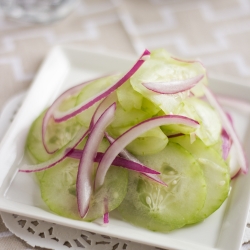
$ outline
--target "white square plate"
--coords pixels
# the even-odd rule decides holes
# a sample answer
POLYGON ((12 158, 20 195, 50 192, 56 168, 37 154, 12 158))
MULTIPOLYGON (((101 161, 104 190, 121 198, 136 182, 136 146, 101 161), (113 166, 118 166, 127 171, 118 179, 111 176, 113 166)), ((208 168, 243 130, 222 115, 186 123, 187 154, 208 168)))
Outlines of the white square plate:
MULTIPOLYGON (((0 210, 80 229, 155 246, 163 248, 189 250, 236 250, 240 247, 249 207, 250 175, 242 175, 232 181, 232 189, 229 197, 221 208, 203 222, 168 233, 157 233, 133 226, 111 216, 109 227, 103 227, 95 222, 90 223, 73 220, 61 217, 50 212, 41 199, 39 189, 33 175, 18 172, 18 167, 25 160, 24 153, 25 140, 30 126, 39 113, 47 107, 62 91, 71 86, 92 78, 109 73, 120 71, 125 71, 131 67, 134 60, 128 57, 92 52, 78 48, 66 47, 55 47, 44 62, 11 126, 0 144, 0 210)), ((250 87, 222 80, 212 79, 210 83, 214 92, 250 102, 250 87)), ((248 140, 249 130, 250 110, 235 106, 230 107, 230 102, 227 108, 235 120, 235 126, 241 140, 245 140, 244 146, 248 156, 250 152, 250 145, 248 140)))

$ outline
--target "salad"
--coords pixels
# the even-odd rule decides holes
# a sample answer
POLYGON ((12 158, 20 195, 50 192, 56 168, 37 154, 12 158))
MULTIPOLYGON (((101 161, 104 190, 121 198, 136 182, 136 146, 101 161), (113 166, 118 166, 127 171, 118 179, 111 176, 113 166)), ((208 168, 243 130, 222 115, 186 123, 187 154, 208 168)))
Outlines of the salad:
POLYGON ((108 75, 79 84, 62 93, 50 106, 39 115, 30 128, 26 142, 26 151, 32 163, 23 165, 19 171, 29 173, 35 173, 41 192, 41 196, 50 210, 58 215, 78 220, 89 221, 102 217, 105 225, 109 222, 109 214, 114 210, 118 212, 122 219, 135 225, 154 231, 167 232, 202 221, 217 210, 229 196, 230 180, 240 173, 248 173, 247 164, 242 147, 234 130, 232 118, 223 111, 212 91, 208 87, 208 81, 205 67, 198 61, 188 61, 176 58, 161 48, 151 52, 146 49, 129 71, 124 74, 108 75))

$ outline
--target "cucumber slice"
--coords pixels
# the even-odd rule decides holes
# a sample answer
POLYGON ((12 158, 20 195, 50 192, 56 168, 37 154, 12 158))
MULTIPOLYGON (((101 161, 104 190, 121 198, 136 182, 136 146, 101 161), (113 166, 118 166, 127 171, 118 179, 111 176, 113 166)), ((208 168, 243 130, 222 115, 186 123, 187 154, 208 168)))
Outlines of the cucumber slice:
MULTIPOLYGON (((57 148, 63 149, 75 136, 81 127, 75 118, 73 118, 65 122, 56 124, 55 122, 51 121, 48 125, 48 132, 46 137, 50 137, 47 141, 48 146, 50 149, 57 148)), ((43 145, 42 140, 42 126, 43 118, 45 114, 45 110, 33 123, 29 131, 28 136, 26 142, 26 148, 31 159, 35 162, 44 162, 50 159, 56 155, 60 150, 53 154, 48 154, 43 145)))
POLYGON ((196 120, 200 123, 200 126, 196 131, 197 136, 208 146, 212 145, 216 143, 220 140, 221 134, 221 130, 222 128, 220 119, 217 113, 216 112, 209 104, 202 100, 194 97, 193 98, 189 98, 183 101, 183 105, 181 109, 178 110, 177 114, 184 115, 196 120))
POLYGON ((42 123, 45 112, 45 111, 33 122, 28 134, 26 141, 26 148, 27 152, 30 157, 28 158, 31 158, 32 162, 37 163, 46 161, 50 159, 53 155, 47 153, 43 145, 42 140, 42 123))
MULTIPOLYGON (((202 100, 195 97, 191 97, 193 98, 188 98, 182 101, 179 106, 175 109, 174 114, 183 115, 198 121, 200 126, 195 132, 198 137, 208 146, 213 145, 219 142, 221 137, 221 130, 222 128, 220 119, 218 115, 215 111, 209 104, 202 100)), ((172 135, 177 133, 190 134, 195 130, 187 126, 177 125, 169 125, 167 126, 163 126, 161 127, 163 131, 166 135, 172 135)))
POLYGON ((197 160, 202 168, 207 185, 207 195, 206 200, 204 206, 197 216, 197 221, 203 220, 218 209, 222 204, 228 196, 229 191, 230 187, 230 178, 229 169, 227 165, 220 154, 212 147, 207 147, 198 137, 191 145, 189 136, 179 136, 181 137, 172 138, 171 141, 178 143, 189 151, 197 160))
POLYGON ((148 99, 144 98, 143 97, 142 103, 142 107, 140 108, 151 116, 153 116, 157 114, 161 109, 150 101, 148 99))
POLYGON ((222 167, 214 162, 210 160, 202 158, 201 157, 198 161, 200 164, 203 170, 204 175, 207 185, 207 195, 205 203, 203 208, 199 213, 197 216, 197 221, 199 221, 203 220, 213 213, 221 206, 228 196, 230 188, 230 177, 229 173, 227 169, 222 167))
MULTIPOLYGON (((48 123, 46 131, 45 138, 48 148, 52 151, 59 149, 60 149, 69 143, 75 136, 81 127, 79 123, 76 118, 77 117, 74 117, 64 122, 58 123, 57 123, 52 119, 50 119, 49 123, 48 123)), ((58 109, 63 112, 69 110, 75 106, 78 94, 77 92, 76 94, 75 94, 64 99, 60 105, 58 109)), ((41 120, 41 125, 39 126, 42 126, 42 122, 41 120)))
POLYGON ((74 117, 62 123, 57 123, 53 121, 49 122, 46 133, 46 139, 48 147, 52 150, 60 149, 67 145, 76 135, 78 131, 79 131, 81 127, 76 118, 77 117, 74 117))
MULTIPOLYGON (((213 147, 214 146, 206 146, 203 141, 198 138, 192 143, 190 143, 190 136, 188 135, 182 135, 184 136, 179 136, 168 139, 172 142, 177 143, 183 147, 188 151, 197 159, 202 158, 210 160, 214 162, 224 168, 228 170, 229 170, 228 166, 221 156, 218 152, 213 147)), ((217 149, 217 144, 215 148, 217 149)))
POLYGON ((151 136, 148 137, 139 137, 137 138, 129 144, 127 145, 126 149, 130 152, 135 155, 152 155, 159 152, 165 148, 168 142, 168 137, 162 138, 151 136))
POLYGON ((93 105, 76 116, 77 121, 83 126, 85 127, 89 127, 90 123, 92 119, 93 115, 101 101, 99 101, 93 105))
POLYGON ((150 115, 143 111, 138 109, 132 108, 131 110, 127 111, 124 110, 120 104, 117 104, 114 121, 111 123, 110 127, 114 128, 118 127, 122 127, 131 126, 138 124, 138 123, 151 117, 150 115))
MULTIPOLYGON (((161 126, 161 130, 168 136, 170 136, 178 134, 192 134, 190 133, 195 132, 196 129, 192 127, 179 124, 171 125, 172 124, 168 125, 165 125, 161 126)), ((160 115, 164 115, 161 111, 159 114, 160 115)))
POLYGON ((201 168, 193 156, 178 144, 170 142, 161 152, 151 156, 139 156, 138 159, 146 165, 161 172, 161 177, 168 185, 168 187, 164 186, 138 174, 130 172, 129 176, 128 193, 118 209, 123 219, 139 226, 147 228, 154 231, 170 231, 182 227, 187 224, 195 222, 197 215, 204 205, 206 194, 206 185, 201 168))
MULTIPOLYGON (((149 100, 157 106, 158 106, 163 110, 165 114, 168 114, 176 109, 182 100, 183 100, 189 96, 189 91, 187 91, 176 94, 169 95, 159 94, 149 90, 142 85, 142 82, 159 82, 176 80, 187 79, 196 76, 200 74, 205 74, 205 69, 201 64, 197 63, 189 63, 178 60, 174 60, 173 57, 164 50, 156 50, 150 55, 150 59, 146 60, 142 66, 138 70, 130 79, 131 84, 135 91, 139 92, 141 95, 149 100)), ((200 95, 202 95, 202 85, 207 83, 206 76, 203 79, 194 90, 194 91, 200 95)))
MULTIPOLYGON (((119 79, 119 75, 113 75, 105 77, 104 77, 93 80, 90 84, 85 86, 78 95, 77 98, 76 102, 76 106, 87 100, 93 96, 94 96, 103 91, 116 81, 119 79)), ((101 100, 79 114, 77 115, 77 119, 79 123, 86 127, 89 127, 90 122, 93 115, 97 107, 102 100, 101 100)))
MULTIPOLYGON (((78 213, 76 193, 76 180, 79 162, 79 160, 67 158, 52 168, 41 172, 35 173, 39 181, 40 189, 42 198, 49 208, 50 210, 59 215, 73 219, 82 220, 78 213)), ((106 176, 104 185, 92 195, 89 212, 84 219, 86 221, 92 221, 101 216, 106 212, 104 205, 104 198, 107 202, 108 211, 111 211, 120 205, 127 192, 128 174, 126 169, 112 166, 111 167, 106 176)), ((108 140, 104 138, 98 148, 98 152, 103 152, 108 148, 109 144, 108 140)), ((86 137, 78 146, 77 148, 83 148, 86 142, 86 137)), ((93 179, 97 167, 97 163, 93 163, 93 179)))
MULTIPOLYGON (((52 211, 58 215, 78 220, 82 220, 78 213, 76 193, 76 178, 79 161, 68 158, 54 167, 45 171, 40 181, 40 189, 42 198, 49 208, 52 211)), ((128 175, 127 170, 122 168, 111 166, 105 178, 104 185, 92 195, 89 211, 87 215, 83 220, 86 221, 92 221, 102 216, 105 212, 104 199, 108 200, 108 210, 109 212, 119 206, 125 196, 127 191, 128 175)))
POLYGON ((117 89, 117 97, 120 104, 125 111, 129 111, 134 108, 137 109, 141 109, 142 103, 142 99, 143 99, 142 95, 135 91, 132 87, 129 80, 122 85, 122 86, 117 89))
MULTIPOLYGON (((168 138, 162 131, 159 127, 156 127, 144 133, 127 145, 126 149, 130 152, 135 155, 145 155, 154 154, 159 152, 164 149, 168 142, 168 138)), ((131 127, 120 127, 118 128, 110 128, 109 127, 108 132, 112 137, 116 138, 128 130, 131 127)))
MULTIPOLYGON (((74 117, 62 123, 57 123, 51 118, 48 124, 46 131, 45 138, 48 148, 52 151, 57 149, 61 149, 67 145, 75 136, 81 127, 76 118, 74 117)), ((46 110, 41 113, 33 123, 29 131, 26 142, 26 148, 29 155, 33 162, 37 163, 46 161, 55 156, 55 154, 48 154, 43 145, 42 138, 42 126, 43 120, 46 110)), ((61 111, 66 111, 70 109, 75 106, 77 94, 65 99, 60 105, 58 109, 61 111)))

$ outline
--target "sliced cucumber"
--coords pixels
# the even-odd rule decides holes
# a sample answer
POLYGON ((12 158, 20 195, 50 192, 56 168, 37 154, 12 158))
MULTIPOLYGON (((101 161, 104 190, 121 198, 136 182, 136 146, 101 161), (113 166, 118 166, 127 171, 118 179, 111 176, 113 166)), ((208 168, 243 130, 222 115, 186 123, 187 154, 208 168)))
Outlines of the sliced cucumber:
MULTIPOLYGON (((145 137, 156 137, 161 139, 165 139, 166 137, 166 136, 159 127, 154 127, 156 128, 151 129, 144 133, 138 136, 138 138, 145 137)), ((110 128, 109 126, 108 131, 108 132, 112 137, 116 138, 120 136, 120 135, 124 133, 131 128, 130 126, 128 127, 124 127, 110 128)))
MULTIPOLYGON (((52 212, 69 218, 81 220, 78 211, 76 193, 76 179, 78 168, 79 160, 66 158, 66 159, 52 168, 42 172, 43 174, 38 176, 40 181, 41 196, 52 212)), ((104 198, 108 206, 108 211, 111 211, 119 206, 125 196, 127 191, 128 175, 127 170, 122 168, 111 166, 105 178, 104 185, 92 195, 89 211, 87 215, 84 219, 86 221, 91 221, 101 216, 106 212, 104 204, 104 198)), ((108 148, 109 144, 107 139, 103 139, 98 149, 98 152, 103 152, 108 148)), ((78 146, 78 148, 83 148, 86 142, 85 138, 78 146)), ((97 162, 93 166, 93 178, 94 178, 97 162)))
POLYGON ((119 127, 134 126, 132 125, 138 124, 138 123, 151 117, 149 114, 139 109, 132 108, 131 110, 127 111, 124 110, 120 104, 118 104, 116 108, 115 117, 114 121, 111 123, 110 127, 114 128, 119 127))
POLYGON ((205 179, 207 184, 207 195, 205 203, 203 208, 199 213, 197 216, 197 221, 202 220, 206 218, 214 212, 221 206, 228 196, 229 192, 230 184, 230 176, 228 170, 210 160, 202 158, 198 159, 198 161, 200 164, 203 170, 205 179))
POLYGON ((127 145, 126 149, 130 152, 135 155, 152 155, 159 152, 165 148, 168 142, 168 138, 167 137, 163 138, 161 138, 153 136, 148 136, 150 137, 139 137, 137 138, 129 144, 127 145))
POLYGON ((207 185, 207 195, 206 200, 204 206, 197 216, 197 220, 203 220, 218 209, 222 204, 228 196, 230 185, 230 178, 229 169, 222 157, 214 148, 205 146, 203 142, 197 138, 191 145, 189 136, 179 136, 181 137, 172 138, 171 141, 178 143, 189 151, 198 161, 202 168, 207 185))
POLYGON ((76 116, 77 121, 83 126, 85 127, 89 127, 90 123, 92 119, 93 115, 101 101, 99 101, 93 105, 76 116))
MULTIPOLYGON (((48 131, 47 135, 51 138, 47 140, 47 144, 50 149, 54 149, 56 148, 63 149, 74 137, 81 127, 75 118, 73 118, 65 122, 57 124, 51 121, 48 125, 48 131)), ((48 154, 43 145, 42 140, 42 125, 43 119, 45 112, 43 112, 33 123, 29 132, 26 142, 26 147, 30 156, 36 162, 42 162, 46 161, 55 156, 59 151, 54 154, 48 154)))
POLYGON ((28 154, 34 163, 43 162, 48 160, 53 156, 49 154, 48 154, 43 145, 42 140, 42 123, 45 112, 43 112, 33 123, 29 131, 28 136, 26 142, 26 149, 28 152, 28 154))
MULTIPOLYGON (((188 97, 188 91, 183 92, 169 95, 159 94, 149 90, 142 85, 143 82, 160 82, 178 80, 187 79, 201 74, 205 74, 205 70, 200 63, 191 63, 183 62, 179 60, 174 60, 172 56, 163 50, 156 50, 150 55, 150 59, 146 60, 144 63, 130 79, 131 84, 135 91, 139 92, 141 95, 149 100, 154 104, 159 107, 163 110, 165 114, 168 114, 176 109, 182 100, 188 97)), ((197 85, 206 84, 207 80, 205 76, 202 81, 197 85)), ((199 85, 195 87, 201 89, 194 91, 200 94, 198 95, 202 95, 201 91, 202 89, 199 85)))
MULTIPOLYGON (((74 219, 81 220, 78 211, 76 193, 76 179, 79 161, 77 160, 67 158, 62 162, 58 164, 54 167, 45 171, 40 181, 41 194, 42 198, 49 208, 50 210, 59 215, 74 219)), ((92 221, 101 216, 106 212, 104 204, 104 198, 108 203, 108 211, 111 211, 119 206, 126 194, 128 178, 127 170, 122 168, 111 166, 105 178, 104 185, 92 195, 89 211, 87 215, 83 220, 88 221, 92 221)))
MULTIPOLYGON (((119 75, 112 75, 110 76, 104 77, 94 80, 89 84, 84 87, 78 95, 77 98, 75 105, 77 106, 86 101, 90 98, 102 92, 107 88, 111 86, 113 83, 119 79, 119 75)), ((86 127, 88 127, 90 123, 92 117, 97 107, 101 101, 99 101, 93 105, 76 116, 79 123, 86 127)))
MULTIPOLYGON (((174 110, 174 114, 186 116, 199 122, 200 126, 195 132, 198 137, 208 146, 216 144, 220 141, 221 133, 222 126, 218 115, 215 111, 209 104, 202 100, 195 97, 191 97, 193 98, 188 98, 182 101, 178 107, 174 110)), ((163 131, 166 135, 172 135, 178 133, 189 134, 195 131, 194 129, 186 126, 178 125, 170 125, 166 126, 161 127, 163 131)))
POLYGON ((168 187, 164 186, 138 174, 130 172, 129 177, 128 192, 123 202, 118 208, 124 220, 128 221, 136 225, 147 228, 154 231, 170 231, 181 227, 187 224, 196 222, 196 218, 199 211, 203 208, 206 196, 206 185, 202 171, 199 165, 192 155, 179 145, 175 143, 170 143, 160 152, 151 156, 139 156, 138 159, 146 165, 161 172, 161 177, 168 185, 168 187))
POLYGON ((142 99, 143 99, 142 95, 135 91, 134 90, 131 85, 129 79, 128 81, 124 83, 121 87, 118 88, 116 93, 117 93, 118 100, 120 104, 125 111, 129 111, 134 108, 137 109, 141 109, 142 103, 142 99))
MULTIPOLYGON (((133 154, 138 155, 148 155, 157 153, 164 149, 168 142, 168 138, 162 131, 159 127, 156 127, 144 133, 127 145, 126 149, 133 154)), ((109 127, 108 132, 112 137, 116 138, 128 130, 131 127, 119 127, 117 128, 110 128, 109 127)))
POLYGON ((200 126, 196 131, 197 136, 208 146, 212 145, 216 143, 220 140, 222 126, 221 125, 220 119, 218 115, 215 111, 209 104, 202 100, 194 97, 193 98, 189 98, 183 101, 183 106, 179 109, 177 113, 182 115, 187 116, 198 121, 200 124, 200 126))
MULTIPOLYGON (((55 151, 53 150, 61 149, 69 143, 75 136, 81 127, 76 118, 76 116, 64 122, 57 123, 51 118, 47 126, 45 136, 46 144, 50 151, 55 151)), ((42 162, 46 161, 55 156, 54 154, 48 154, 43 145, 42 138, 42 126, 43 120, 46 110, 41 113, 38 117, 33 123, 29 131, 28 136, 26 142, 26 147, 29 154, 34 162, 42 162)), ((66 111, 70 109, 75 106, 76 98, 77 94, 66 99, 60 104, 59 109, 61 111, 66 111)))
POLYGON ((142 106, 141 109, 146 112, 152 116, 156 115, 161 109, 150 101, 148 99, 144 98, 143 98, 142 102, 142 106))

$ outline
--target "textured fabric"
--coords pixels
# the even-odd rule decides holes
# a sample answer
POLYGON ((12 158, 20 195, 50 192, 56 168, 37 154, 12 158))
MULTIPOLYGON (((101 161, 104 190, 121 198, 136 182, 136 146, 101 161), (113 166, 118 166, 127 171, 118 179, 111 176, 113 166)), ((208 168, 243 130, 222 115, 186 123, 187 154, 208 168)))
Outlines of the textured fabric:
MULTIPOLYGON (((80 44, 90 48, 119 51, 135 55, 141 53, 145 47, 151 49, 162 47, 166 49, 176 56, 187 58, 200 58, 208 70, 209 74, 225 75, 240 83, 249 84, 250 78, 250 0, 244 0, 125 0, 82 0, 75 10, 67 18, 48 25, 36 25, 26 24, 6 19, 0 9, 0 110, 8 99, 17 93, 28 88, 34 76, 46 54, 56 44, 80 44)), ((13 235, 0 220, 0 249, 33 249, 13 235)))

